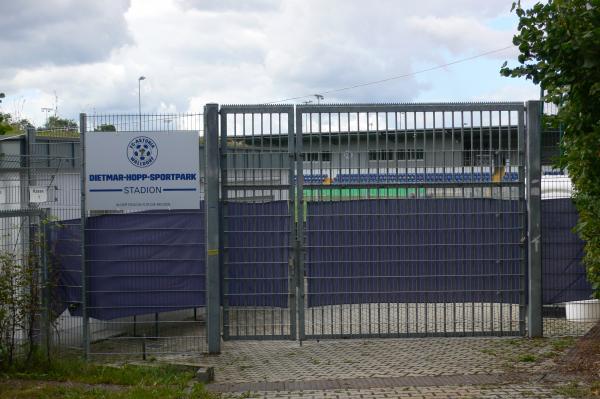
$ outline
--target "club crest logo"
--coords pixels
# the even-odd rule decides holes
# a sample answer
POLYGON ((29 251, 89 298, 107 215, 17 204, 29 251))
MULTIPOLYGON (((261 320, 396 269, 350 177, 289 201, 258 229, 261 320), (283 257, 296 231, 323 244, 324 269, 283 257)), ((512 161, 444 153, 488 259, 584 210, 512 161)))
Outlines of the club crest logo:
POLYGON ((127 157, 130 163, 137 167, 144 168, 150 166, 156 161, 158 153, 158 148, 156 142, 151 138, 144 136, 139 136, 132 139, 127 146, 127 157))

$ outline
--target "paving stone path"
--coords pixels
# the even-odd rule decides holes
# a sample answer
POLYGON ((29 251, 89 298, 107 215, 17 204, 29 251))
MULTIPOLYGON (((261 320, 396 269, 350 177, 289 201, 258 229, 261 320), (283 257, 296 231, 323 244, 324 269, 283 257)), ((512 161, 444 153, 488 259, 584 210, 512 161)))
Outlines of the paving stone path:
POLYGON ((543 377, 554 365, 554 359, 559 353, 556 348, 556 339, 532 340, 517 338, 418 338, 414 339, 380 339, 309 341, 302 343, 283 341, 236 341, 224 342, 221 355, 204 357, 203 362, 215 367, 216 382, 208 386, 210 390, 234 397, 249 393, 249 397, 282 398, 400 398, 408 397, 446 398, 561 398, 551 385, 542 382, 543 377))

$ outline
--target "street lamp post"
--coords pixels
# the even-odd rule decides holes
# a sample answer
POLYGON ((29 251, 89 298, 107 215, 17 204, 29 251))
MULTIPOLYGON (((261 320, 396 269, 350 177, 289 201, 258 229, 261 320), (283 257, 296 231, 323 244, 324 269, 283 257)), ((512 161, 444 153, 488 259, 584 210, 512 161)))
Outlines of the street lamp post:
POLYGON ((139 122, 139 126, 141 132, 142 126, 141 105, 141 81, 146 79, 146 77, 144 76, 140 76, 138 79, 138 106, 139 122))

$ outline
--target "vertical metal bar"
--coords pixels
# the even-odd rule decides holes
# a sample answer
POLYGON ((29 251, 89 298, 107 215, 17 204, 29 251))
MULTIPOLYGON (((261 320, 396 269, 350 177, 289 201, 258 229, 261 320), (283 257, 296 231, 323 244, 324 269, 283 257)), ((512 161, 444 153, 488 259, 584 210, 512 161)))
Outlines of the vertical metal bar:
POLYGON ((541 231, 540 218, 541 196, 541 175, 540 154, 541 120, 539 111, 542 105, 541 101, 527 101, 527 134, 526 138, 527 158, 527 165, 526 172, 527 182, 526 197, 527 201, 528 237, 528 316, 529 325, 528 332, 529 337, 539 337, 543 335, 542 320, 541 261, 541 231))
POLYGON ((519 329, 520 335, 525 335, 526 325, 526 297, 527 283, 526 279, 527 271, 527 248, 526 244, 527 234, 527 221, 525 203, 525 165, 524 163, 525 149, 524 112, 522 107, 517 114, 518 121, 517 134, 518 134, 517 153, 516 151, 519 181, 518 193, 519 199, 519 224, 522 229, 522 243, 520 247, 520 279, 519 302, 519 329))
POLYGON ((205 192, 206 270, 207 314, 207 336, 209 353, 220 353, 220 288, 219 265, 219 214, 218 210, 219 192, 219 156, 218 133, 218 105, 212 103, 206 105, 204 109, 205 159, 205 192))
POLYGON ((305 310, 304 263, 303 245, 304 233, 304 227, 303 222, 304 218, 303 205, 303 133, 302 120, 303 112, 296 113, 296 133, 295 131, 296 145, 295 151, 296 159, 296 170, 295 197, 294 206, 296 225, 296 241, 295 246, 297 283, 297 312, 298 338, 301 343, 305 336, 305 310))
POLYGON ((223 330, 223 339, 228 340, 230 333, 228 283, 229 285, 228 275, 227 248, 225 231, 227 228, 227 220, 226 216, 228 195, 227 182, 227 164, 228 160, 227 155, 227 120, 228 114, 221 110, 220 116, 221 120, 220 133, 220 170, 221 178, 220 182, 221 186, 221 200, 219 204, 220 217, 219 230, 219 267, 222 273, 220 277, 222 286, 223 316, 222 326, 223 330))
POLYGON ((80 226, 81 234, 81 291, 82 313, 82 328, 84 357, 87 359, 89 355, 89 330, 88 307, 88 298, 87 291, 88 287, 87 280, 86 245, 86 227, 87 221, 86 198, 86 169, 85 146, 86 127, 87 117, 83 112, 80 116, 80 132, 81 142, 80 147, 81 153, 80 194, 81 198, 80 202, 81 214, 80 226))
MULTIPOLYGON (((288 200, 290 212, 289 218, 290 240, 290 254, 289 252, 290 266, 288 271, 289 317, 290 328, 289 333, 292 340, 297 339, 297 332, 298 302, 299 293, 297 292, 299 279, 298 262, 297 234, 295 221, 296 215, 296 193, 297 185, 294 181, 295 172, 298 153, 297 154, 295 143, 295 134, 294 123, 300 127, 296 130, 301 132, 302 126, 302 116, 292 112, 287 112, 288 130, 288 200)), ((281 133, 281 123, 279 127, 281 133)))
MULTIPOLYGON (((33 207, 30 203, 30 188, 34 183, 32 177, 32 170, 33 166, 32 162, 35 145, 35 136, 36 130, 32 127, 26 128, 25 145, 25 154, 22 160, 21 166, 25 168, 25 172, 20 172, 20 187, 21 191, 20 198, 20 210, 26 211, 33 207)), ((31 216, 28 212, 24 212, 20 219, 21 250, 20 255, 24 263, 28 256, 33 250, 31 243, 32 229, 32 220, 31 216)))
POLYGON ((42 316, 42 329, 43 339, 42 343, 44 352, 48 359, 50 358, 51 344, 51 325, 50 321, 51 317, 50 310, 51 296, 48 269, 48 253, 49 249, 48 245, 49 235, 48 210, 43 210, 39 217, 40 235, 40 241, 42 277, 42 316))

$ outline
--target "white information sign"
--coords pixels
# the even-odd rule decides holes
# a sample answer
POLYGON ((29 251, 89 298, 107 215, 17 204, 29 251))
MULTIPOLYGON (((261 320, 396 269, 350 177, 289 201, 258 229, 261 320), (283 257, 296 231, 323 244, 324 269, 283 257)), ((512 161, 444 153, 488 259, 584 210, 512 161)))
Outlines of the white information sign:
POLYGON ((48 201, 48 191, 47 187, 41 186, 33 186, 29 188, 29 199, 30 203, 43 203, 48 201))
POLYGON ((85 133, 85 149, 86 209, 91 210, 138 210, 161 209, 198 209, 200 198, 199 149, 198 133, 191 131, 175 131, 171 132, 91 132, 85 133))

